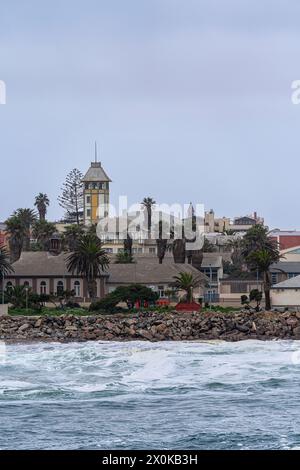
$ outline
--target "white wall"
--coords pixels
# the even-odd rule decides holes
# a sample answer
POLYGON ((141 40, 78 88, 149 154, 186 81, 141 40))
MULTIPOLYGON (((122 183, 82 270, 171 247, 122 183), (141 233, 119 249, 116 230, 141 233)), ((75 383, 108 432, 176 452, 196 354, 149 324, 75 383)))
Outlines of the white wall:
POLYGON ((300 289, 271 289, 271 303, 272 307, 296 307, 300 306, 300 289))

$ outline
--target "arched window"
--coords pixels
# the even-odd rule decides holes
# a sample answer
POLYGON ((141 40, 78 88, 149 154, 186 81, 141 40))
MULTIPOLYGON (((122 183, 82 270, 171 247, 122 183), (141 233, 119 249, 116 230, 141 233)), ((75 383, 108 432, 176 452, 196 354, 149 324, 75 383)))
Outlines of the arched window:
POLYGON ((74 282, 74 285, 75 297, 80 297, 81 295, 81 291, 80 280, 79 282, 78 280, 74 282))
POLYGON ((6 283, 6 289, 9 293, 13 288, 13 286, 12 281, 11 283, 10 281, 6 283))
POLYGON ((40 294, 42 295, 47 293, 47 285, 45 281, 42 281, 40 284, 40 294))
POLYGON ((25 281, 23 285, 24 285, 25 289, 26 287, 29 288, 30 286, 28 281, 25 281))
POLYGON ((57 295, 62 295, 64 291, 64 285, 63 281, 58 281, 57 284, 57 295))

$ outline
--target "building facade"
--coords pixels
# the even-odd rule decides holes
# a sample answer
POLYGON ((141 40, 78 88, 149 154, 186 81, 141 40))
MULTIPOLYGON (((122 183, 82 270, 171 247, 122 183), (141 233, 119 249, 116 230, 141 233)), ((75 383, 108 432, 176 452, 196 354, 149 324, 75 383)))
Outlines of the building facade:
POLYGON ((300 275, 297 276, 293 277, 286 280, 278 283, 272 286, 271 291, 271 300, 272 308, 281 310, 290 309, 300 310, 300 275))
MULTIPOLYGON (((70 273, 67 268, 67 256, 65 253, 57 255, 53 255, 47 252, 23 252, 19 260, 13 264, 14 272, 4 278, 4 290, 13 286, 17 286, 24 285, 29 287, 34 293, 41 294, 58 294, 63 291, 74 291, 77 301, 85 302, 89 301, 88 287, 85 279, 78 275, 70 273)), ((96 281, 97 289, 97 297, 102 299, 106 294, 106 280, 109 274, 104 272, 96 281)))
POLYGON ((284 231, 275 229, 270 232, 270 236, 273 240, 277 242, 280 250, 284 250, 300 246, 300 231, 293 230, 289 231, 288 230, 284 231))
POLYGON ((111 180, 102 167, 100 162, 95 161, 91 163, 90 167, 83 179, 84 191, 84 224, 87 226, 97 224, 101 218, 107 217, 109 214, 110 190, 110 184, 111 180))

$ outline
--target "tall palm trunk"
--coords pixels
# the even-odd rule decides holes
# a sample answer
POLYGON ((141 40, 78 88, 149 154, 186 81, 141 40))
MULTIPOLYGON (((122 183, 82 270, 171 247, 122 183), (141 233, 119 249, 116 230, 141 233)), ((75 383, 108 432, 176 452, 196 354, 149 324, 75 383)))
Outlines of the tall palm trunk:
POLYGON ((193 299, 192 290, 192 288, 187 288, 187 301, 188 303, 192 303, 193 299))
POLYGON ((184 264, 186 259, 186 243, 185 239, 175 239, 173 243, 173 248, 172 246, 173 252, 174 263, 180 263, 184 264))
POLYGON ((24 238, 23 247, 24 251, 30 251, 30 232, 28 231, 25 236, 24 238))
POLYGON ((97 296, 97 287, 96 280, 94 279, 88 279, 87 281, 87 285, 88 289, 89 297, 90 298, 92 302, 94 302, 97 296))
POLYGON ((162 264, 165 256, 168 244, 168 240, 162 239, 158 239, 156 240, 157 248, 157 255, 159 260, 159 264, 162 264))
POLYGON ((23 244, 23 241, 19 241, 19 242, 11 240, 9 242, 10 260, 10 262, 13 263, 18 260, 21 256, 23 244))
POLYGON ((265 308, 267 311, 271 310, 271 303, 270 292, 271 284, 270 273, 269 271, 265 271, 263 275, 264 286, 265 302, 265 308))
POLYGON ((45 221, 46 217, 46 209, 42 207, 42 208, 39 209, 39 220, 41 221, 45 221))

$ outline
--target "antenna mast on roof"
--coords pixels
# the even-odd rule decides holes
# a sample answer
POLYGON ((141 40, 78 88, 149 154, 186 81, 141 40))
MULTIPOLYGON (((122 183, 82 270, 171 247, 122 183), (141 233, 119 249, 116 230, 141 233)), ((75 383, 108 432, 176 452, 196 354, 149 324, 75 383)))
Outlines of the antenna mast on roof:
POLYGON ((97 145, 97 141, 95 141, 95 163, 99 162, 98 161, 98 152, 97 145))

